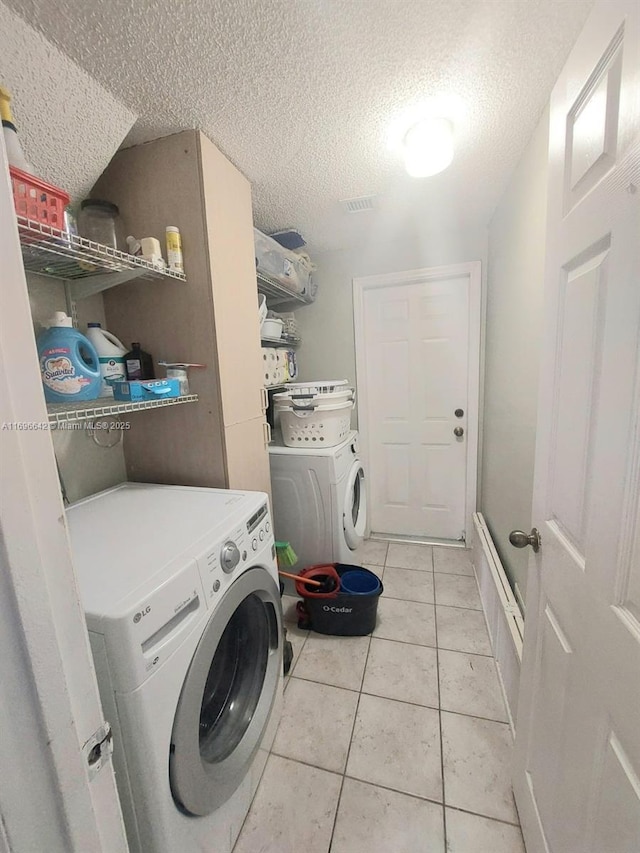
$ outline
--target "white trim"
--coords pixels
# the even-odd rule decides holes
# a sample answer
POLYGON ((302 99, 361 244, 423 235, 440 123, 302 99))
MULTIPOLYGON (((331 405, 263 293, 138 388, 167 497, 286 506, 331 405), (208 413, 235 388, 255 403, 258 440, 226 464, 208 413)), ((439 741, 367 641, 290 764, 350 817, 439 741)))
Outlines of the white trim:
POLYGON ((516 598, 513 593, 489 530, 481 513, 475 513, 472 540, 473 563, 482 602, 484 614, 512 732, 515 737, 519 686, 522 658, 524 623, 516 598))
POLYGON ((358 428, 361 438, 361 445, 365 471, 370 470, 370 454, 367 418, 368 403, 367 396, 367 369, 364 348, 364 294, 366 290, 425 281, 465 276, 469 276, 469 335, 467 421, 466 435, 467 439, 467 478, 464 516, 466 537, 470 541, 473 529, 473 515, 476 509, 477 494, 480 373, 480 347, 482 291, 481 261, 475 261, 458 264, 403 271, 395 273, 353 278, 353 298, 356 374, 358 401, 358 428))
POLYGON ((3 423, 48 424, 4 148, 4 140, 0 144, 0 256, 2 260, 2 310, 0 314, 0 434, 2 466, 1 525, 2 594, 0 598, 2 633, 11 632, 0 657, 0 678, 6 693, 0 707, 0 749, 4 767, 0 779, 0 813, 5 833, 13 849, 81 850, 112 853, 128 850, 111 763, 107 763, 90 782, 82 747, 104 721, 92 664, 84 618, 74 574, 51 437, 47 429, 2 429, 3 423), (26 721, 34 722, 25 733, 26 721))

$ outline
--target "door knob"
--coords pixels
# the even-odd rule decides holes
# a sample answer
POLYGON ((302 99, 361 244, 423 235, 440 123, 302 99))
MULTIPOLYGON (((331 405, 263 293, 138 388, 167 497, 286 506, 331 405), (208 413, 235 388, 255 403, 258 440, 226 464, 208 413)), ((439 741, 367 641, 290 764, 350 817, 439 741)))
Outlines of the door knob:
POLYGON ((512 531, 509 535, 509 540, 512 545, 517 548, 523 548, 529 545, 533 548, 534 552, 538 552, 541 544, 541 538, 538 530, 534 527, 529 534, 519 530, 512 531))
POLYGON ((453 431, 455 436, 458 437, 462 437, 464 434, 464 430, 462 427, 458 426, 456 427, 455 427, 453 431))

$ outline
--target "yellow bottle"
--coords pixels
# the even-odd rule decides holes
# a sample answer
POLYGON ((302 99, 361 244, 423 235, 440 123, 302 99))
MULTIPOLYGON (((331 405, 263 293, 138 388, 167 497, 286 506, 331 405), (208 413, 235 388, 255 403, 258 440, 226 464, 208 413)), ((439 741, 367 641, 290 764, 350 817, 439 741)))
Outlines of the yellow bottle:
POLYGON ((11 93, 5 88, 0 85, 0 112, 8 160, 10 165, 27 173, 33 175, 33 168, 27 159, 22 148, 17 132, 11 109, 11 93))
POLYGON ((181 236, 178 228, 174 226, 166 226, 166 233, 167 259, 169 269, 178 272, 184 272, 181 240, 181 236))

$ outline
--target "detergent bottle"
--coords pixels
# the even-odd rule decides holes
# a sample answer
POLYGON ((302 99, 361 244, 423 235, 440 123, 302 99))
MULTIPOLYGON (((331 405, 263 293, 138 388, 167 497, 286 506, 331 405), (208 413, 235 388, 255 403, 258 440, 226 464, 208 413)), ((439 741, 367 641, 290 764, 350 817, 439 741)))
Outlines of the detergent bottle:
POLYGON ((63 312, 55 312, 47 324, 48 328, 38 336, 37 344, 40 367, 46 401, 52 403, 69 403, 96 399, 100 392, 101 378, 98 355, 92 343, 83 335, 72 327, 72 320, 63 312))
POLYGON ((118 338, 108 331, 101 328, 101 324, 96 322, 88 323, 87 337, 94 347, 98 355, 102 380, 100 392, 100 397, 113 397, 113 381, 126 381, 125 358, 127 350, 118 338))

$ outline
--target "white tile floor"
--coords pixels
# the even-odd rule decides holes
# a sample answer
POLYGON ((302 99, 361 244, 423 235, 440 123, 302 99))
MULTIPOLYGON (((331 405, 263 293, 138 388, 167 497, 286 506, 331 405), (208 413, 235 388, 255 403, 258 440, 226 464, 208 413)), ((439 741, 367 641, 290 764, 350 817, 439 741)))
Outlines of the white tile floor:
POLYGON ((294 645, 294 663, 286 681, 283 716, 267 766, 233 853, 525 853, 509 780, 511 737, 469 554, 457 549, 368 541, 357 557, 382 578, 385 589, 379 603, 377 626, 371 637, 335 638, 297 629, 294 597, 283 599, 289 639, 294 645))

